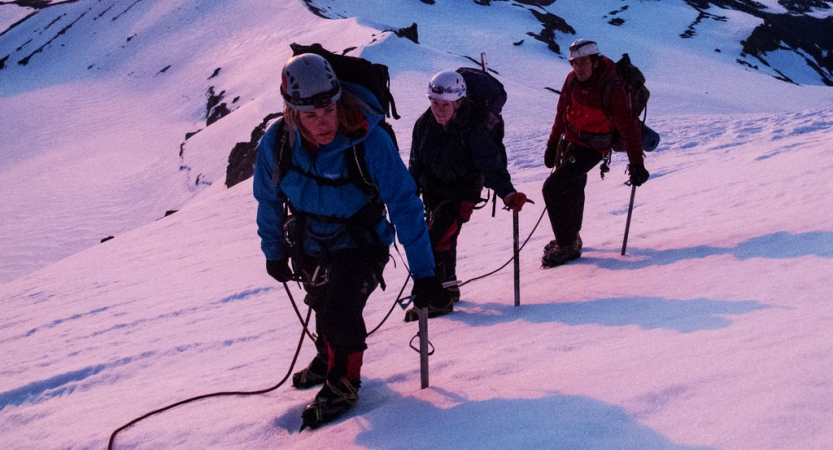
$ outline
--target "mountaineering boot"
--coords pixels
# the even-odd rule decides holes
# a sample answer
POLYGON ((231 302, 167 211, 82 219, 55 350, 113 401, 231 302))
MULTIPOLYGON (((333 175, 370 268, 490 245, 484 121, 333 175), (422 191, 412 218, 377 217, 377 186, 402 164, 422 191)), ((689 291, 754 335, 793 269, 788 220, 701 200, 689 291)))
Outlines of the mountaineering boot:
POLYGON ((292 381, 293 386, 298 389, 304 389, 318 385, 323 384, 326 380, 330 364, 330 349, 326 337, 321 333, 315 341, 315 345, 317 354, 307 367, 293 374, 292 381))
MULTIPOLYGON (((557 245, 557 241, 556 240, 552 240, 544 247, 544 251, 545 255, 548 252, 557 245)), ((582 247, 583 247, 583 243, 580 235, 577 231, 577 234, 576 245, 579 253, 581 253, 582 247)))
POLYGON ((300 371, 293 374, 292 381, 293 387, 300 389, 306 389, 324 383, 327 378, 327 372, 328 364, 325 358, 323 358, 321 354, 317 354, 308 366, 300 371))
POLYGON ((452 303, 460 301, 460 290, 458 285, 453 285, 455 286, 450 286, 444 289, 443 298, 451 301, 452 303))
MULTIPOLYGON (((456 250, 453 251, 449 251, 435 252, 435 274, 444 282, 457 281, 456 268, 456 250)), ((443 299, 444 305, 446 299, 455 302, 460 301, 460 292, 459 285, 454 285, 444 288, 443 299)))
POLYGON ((545 246, 543 250, 544 254, 545 255, 557 246, 557 241, 554 239, 547 244, 545 246))
MULTIPOLYGON (((428 318, 432 318, 448 314, 453 311, 454 302, 453 299, 443 294, 442 299, 443 306, 436 306, 431 304, 427 307, 428 313, 428 318)), ((418 321, 418 313, 414 307, 406 311, 405 322, 418 321)))
POLYGON ((582 243, 580 238, 565 247, 559 247, 555 241, 550 242, 545 248, 542 260, 542 266, 545 268, 555 267, 563 264, 569 261, 577 259, 581 256, 582 243))
POLYGON ((312 403, 304 408, 302 415, 302 425, 300 431, 307 427, 314 429, 324 424, 335 420, 357 403, 358 399, 358 391, 361 383, 359 379, 351 381, 344 377, 335 382, 327 381, 315 397, 312 403))

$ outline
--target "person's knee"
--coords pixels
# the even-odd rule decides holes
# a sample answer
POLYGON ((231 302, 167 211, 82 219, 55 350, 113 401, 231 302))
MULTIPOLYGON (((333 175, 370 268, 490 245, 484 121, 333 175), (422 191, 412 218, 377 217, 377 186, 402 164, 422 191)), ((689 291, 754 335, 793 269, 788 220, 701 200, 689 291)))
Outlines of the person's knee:
POLYGON ((546 180, 542 189, 542 193, 545 199, 550 198, 557 198, 562 197, 569 191, 571 186, 577 181, 574 176, 568 173, 560 173, 562 174, 555 173, 546 180))
POLYGON ((559 184, 556 178, 556 174, 551 174, 545 181, 542 188, 542 193, 544 198, 546 199, 553 196, 557 191, 556 186, 559 184))

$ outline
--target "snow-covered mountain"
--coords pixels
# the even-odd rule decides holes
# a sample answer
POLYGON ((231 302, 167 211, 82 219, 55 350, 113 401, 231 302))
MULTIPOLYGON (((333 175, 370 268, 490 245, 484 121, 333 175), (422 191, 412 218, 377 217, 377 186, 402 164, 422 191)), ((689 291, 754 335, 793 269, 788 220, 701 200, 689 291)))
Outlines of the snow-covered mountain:
MULTIPOLYGON (((830 85, 833 42, 830 2, 818 1, 602 1, 589 3, 572 0, 548 1, 401 2, 308 0, 267 5, 139 0, 8 1, 0 4, 0 40, 0 94, 3 98, 3 156, 0 169, 10 173, 0 195, 4 205, 13 205, 21 190, 38 188, 31 204, 15 210, 0 230, 6 248, 0 260, 0 281, 11 280, 181 208, 194 194, 213 184, 222 184, 228 155, 236 145, 252 147, 261 127, 281 105, 275 94, 277 68, 288 54, 289 41, 322 42, 332 50, 360 53, 369 45, 368 55, 392 67, 393 85, 401 103, 410 103, 423 82, 420 74, 471 63, 483 50, 505 82, 527 92, 515 94, 508 116, 518 108, 543 108, 535 117, 548 121, 549 103, 533 100, 555 96, 540 89, 558 89, 567 70, 563 51, 575 37, 588 36, 603 42, 603 51, 614 57, 629 52, 649 76, 654 98, 649 110, 656 115, 728 111, 794 110, 808 98, 819 99, 815 89, 795 88, 830 85), (86 218, 67 241, 56 241, 56 232, 80 215, 86 218), (54 179, 55 160, 81 147, 83 155, 61 164, 61 180, 54 179), (310 11, 319 16, 343 20, 319 20, 320 27, 302 28, 310 11), (68 128, 89 130, 88 135, 66 134, 68 128), (105 175, 93 175, 89 167, 108 168, 105 175), (113 115, 110 104, 130 105, 113 115), (360 38, 349 37, 356 27, 366 30, 360 38), (141 191, 141 202, 124 208, 141 191), (113 197, 95 194, 102 188, 114 193, 113 197), (767 75, 790 83, 766 82, 767 75)), ((406 142, 412 117, 405 117, 397 129, 406 142)))
MULTIPOLYGON (((833 60, 830 56, 833 44, 831 9, 830 2, 815 0, 787 0, 763 2, 744 0, 719 0, 715 1, 687 0, 671 5, 658 2, 638 2, 648 4, 633 5, 629 2, 610 3, 598 2, 592 6, 586 3, 556 4, 555 0, 474 0, 477 5, 488 6, 502 2, 527 9, 539 23, 527 28, 525 35, 545 43, 554 54, 563 55, 562 46, 564 38, 577 33, 586 33, 590 27, 585 24, 578 28, 571 25, 589 19, 598 27, 605 23, 614 26, 632 26, 631 22, 648 25, 645 19, 652 20, 654 27, 663 27, 667 24, 657 18, 665 18, 672 7, 681 14, 691 17, 691 11, 679 10, 686 6, 697 12, 696 16, 683 28, 678 28, 680 38, 691 39, 710 32, 711 22, 730 22, 756 24, 751 28, 728 36, 723 34, 713 51, 721 54, 725 45, 731 50, 725 58, 734 59, 737 63, 790 82, 833 86, 833 60), (741 46, 741 52, 736 51, 737 44, 741 46)), ((311 11, 324 18, 338 19, 358 16, 378 20, 389 15, 385 9, 372 9, 349 2, 326 0, 305 0, 311 11)), ((422 0, 423 4, 434 5, 434 0, 422 0)), ((493 20, 483 24, 485 28, 491 27, 493 20)), ((644 34, 650 37, 650 30, 646 29, 644 34)), ((514 44, 523 45, 524 38, 514 44)))
MULTIPOLYGON (((521 213, 521 236, 531 236, 521 255, 521 307, 513 307, 511 269, 466 284, 456 313, 431 321, 431 389, 419 390, 418 356, 407 346, 417 325, 403 323, 393 300, 406 275, 401 263, 389 264, 385 274, 391 289, 373 294, 367 310, 368 328, 383 324, 369 339, 360 404, 344 419, 313 432, 298 433, 301 409, 315 393, 284 387, 262 396, 205 400, 144 421, 118 435, 116 448, 356 448, 819 449, 832 447, 833 341, 830 330, 833 244, 830 187, 833 89, 830 85, 831 1, 625 1, 271 0, 124 0, 26 1, 0 2, 0 38, 0 340, 0 447, 14 449, 102 448, 113 430, 145 412, 203 393, 271 387, 286 373, 302 330, 285 293, 265 273, 255 230, 251 180, 225 188, 228 155, 281 108, 278 75, 293 42, 314 43, 388 65, 400 120, 392 121, 406 159, 413 122, 426 107, 424 84, 437 71, 472 64, 482 50, 509 93, 506 140, 514 182, 536 202, 521 213), (662 145, 646 159, 652 178, 637 192, 627 256, 619 256, 629 191, 620 158, 603 182, 591 171, 582 259, 558 269, 541 270, 537 258, 552 234, 542 217, 543 149, 563 79, 570 70, 564 50, 577 37, 593 38, 612 59, 627 52, 649 78, 648 123, 662 135, 662 145)), ((462 232, 459 274, 466 281, 496 269, 511 257, 511 216, 481 210, 462 232)), ((306 364, 313 350, 307 341, 297 364, 306 364)))

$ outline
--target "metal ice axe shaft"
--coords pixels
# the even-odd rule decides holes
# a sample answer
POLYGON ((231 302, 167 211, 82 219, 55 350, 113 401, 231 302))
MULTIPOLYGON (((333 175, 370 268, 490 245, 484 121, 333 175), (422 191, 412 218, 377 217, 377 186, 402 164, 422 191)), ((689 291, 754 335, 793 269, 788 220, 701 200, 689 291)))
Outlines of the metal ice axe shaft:
POLYGON ((429 352, 428 329, 428 317, 427 308, 417 308, 419 328, 419 342, 420 362, 421 384, 422 389, 429 387, 429 371, 428 360, 429 352))
POLYGON ((631 192, 629 205, 624 236, 622 248, 621 255, 625 256, 630 224, 631 220, 633 207, 636 188, 637 186, 631 183, 631 192))
MULTIPOLYGON (((428 312, 427 308, 415 308, 418 315, 418 327, 420 362, 421 384, 422 389, 429 387, 429 372, 428 357, 434 352, 429 348, 431 345, 428 338, 428 312)), ((457 280, 453 280, 442 284, 444 288, 460 284, 457 280)))
MULTIPOLYGON (((428 336, 428 309, 415 307, 418 317, 418 330, 419 346, 418 350, 420 354, 420 363, 421 385, 422 390, 429 387, 429 371, 428 358, 433 352, 428 336)), ((452 280, 442 283, 443 289, 461 284, 458 280, 452 280)), ((409 296, 409 302, 415 296, 409 296)), ((410 347, 414 348, 412 343, 410 347)))
POLYGON ((520 278, 519 251, 519 225, 518 212, 513 210, 513 240, 514 262, 514 304, 516 307, 520 305, 520 278))

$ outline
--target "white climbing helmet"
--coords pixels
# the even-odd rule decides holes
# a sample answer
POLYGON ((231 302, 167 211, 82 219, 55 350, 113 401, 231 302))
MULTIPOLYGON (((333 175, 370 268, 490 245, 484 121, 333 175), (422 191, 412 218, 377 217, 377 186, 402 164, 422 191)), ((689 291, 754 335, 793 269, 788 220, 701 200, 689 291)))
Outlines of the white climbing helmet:
POLYGON ((570 45, 569 50, 570 54, 569 59, 571 61, 581 57, 593 55, 597 55, 600 53, 596 42, 585 39, 577 39, 570 45))
POLYGON ((446 101, 455 101, 466 96, 466 84, 463 78, 459 73, 452 71, 443 71, 434 75, 429 82, 427 92, 428 97, 446 101))
POLYGON ((281 94, 285 101, 292 109, 300 111, 309 111, 319 108, 324 108, 337 101, 341 95, 341 88, 337 76, 328 61, 321 56, 311 53, 306 53, 294 56, 287 61, 282 70, 281 94))

